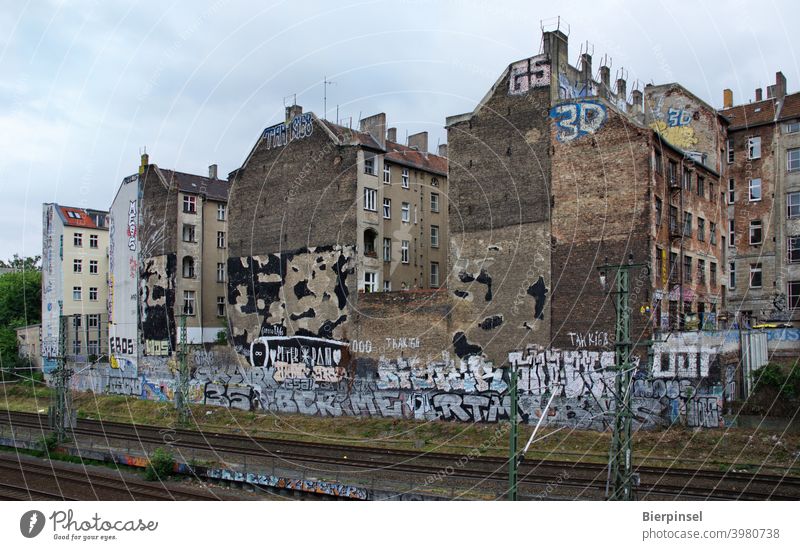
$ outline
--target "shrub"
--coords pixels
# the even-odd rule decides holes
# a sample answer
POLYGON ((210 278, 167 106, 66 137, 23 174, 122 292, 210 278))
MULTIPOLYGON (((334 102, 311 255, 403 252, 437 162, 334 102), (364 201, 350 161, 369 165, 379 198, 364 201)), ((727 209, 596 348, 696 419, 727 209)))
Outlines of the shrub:
POLYGON ((769 363, 763 367, 752 372, 751 375, 753 382, 753 391, 757 392, 769 389, 773 390, 778 393, 783 397, 790 400, 795 399, 800 395, 800 368, 797 364, 790 368, 786 369, 774 363, 769 363))
POLYGON ((174 457, 171 451, 163 448, 157 448, 152 453, 149 458, 147 467, 145 471, 144 478, 149 481, 155 481, 168 479, 172 475, 174 466, 174 457))

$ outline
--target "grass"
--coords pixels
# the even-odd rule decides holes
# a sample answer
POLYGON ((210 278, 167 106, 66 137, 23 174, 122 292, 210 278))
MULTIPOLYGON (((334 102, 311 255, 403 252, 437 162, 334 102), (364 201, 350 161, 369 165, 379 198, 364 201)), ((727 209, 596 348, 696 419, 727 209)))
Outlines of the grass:
MULTIPOLYGON (((191 405, 191 428, 280 439, 318 442, 464 454, 478 448, 483 455, 505 456, 508 438, 505 424, 474 424, 359 417, 322 418, 299 415, 264 414, 202 405, 191 405)), ((635 464, 713 469, 732 468, 755 471, 762 465, 768 465, 770 471, 792 468, 794 475, 800 475, 800 433, 782 434, 763 430, 741 428, 719 429, 694 429, 677 426, 658 431, 639 431, 634 436, 635 464)), ((74 392, 73 403, 81 418, 154 425, 172 428, 178 425, 173 403, 146 401, 131 397, 98 395, 87 392, 74 392)), ((582 431, 566 429, 542 428, 526 457, 530 459, 575 460, 606 463, 611 436, 609 432, 582 431)), ((19 411, 42 412, 48 407, 51 389, 42 386, 23 383, 0 387, 0 408, 19 411)), ((533 426, 521 426, 520 437, 523 445, 527 441, 533 426)))

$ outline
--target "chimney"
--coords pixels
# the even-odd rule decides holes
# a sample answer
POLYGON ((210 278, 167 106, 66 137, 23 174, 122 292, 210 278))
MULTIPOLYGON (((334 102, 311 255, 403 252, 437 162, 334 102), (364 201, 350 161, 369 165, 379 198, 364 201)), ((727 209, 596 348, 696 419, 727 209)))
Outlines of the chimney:
POLYGON ((302 114, 303 112, 302 106, 296 104, 286 107, 286 124, 290 123, 295 117, 302 114))
POLYGON ((442 157, 447 158, 447 154, 448 146, 445 142, 445 144, 440 144, 438 147, 438 156, 442 157))
POLYGON ((607 97, 610 90, 610 68, 604 65, 600 67, 600 72, 601 90, 600 92, 603 97, 607 97))
POLYGON ((786 93, 786 79, 782 72, 778 71, 776 74, 776 84, 767 87, 767 97, 770 98, 774 97, 775 98, 781 100, 785 97, 786 93))
POLYGON ((626 80, 622 78, 618 78, 616 84, 616 94, 618 99, 622 99, 624 101, 627 99, 626 80))
POLYGON ((632 98, 632 105, 631 112, 634 114, 640 114, 643 110, 642 104, 643 102, 643 94, 641 90, 636 89, 631 92, 632 98))
POLYGON ((210 164, 208 168, 209 179, 213 179, 214 180, 218 179, 218 168, 217 164, 210 164))
POLYGON ((359 120, 359 128, 361 132, 369 133, 374 140, 379 143, 381 147, 385 147, 386 137, 386 117, 385 113, 381 113, 359 120))
POLYGON ((428 132, 419 132, 419 133, 408 136, 408 147, 415 148, 421 152, 426 153, 428 152, 428 132))
POLYGON ((733 97, 732 90, 727 88, 723 90, 723 108, 726 109, 733 107, 733 97))
POLYGON ((394 127, 387 129, 387 141, 396 142, 397 142, 397 129, 394 127))
POLYGON ((756 88, 755 93, 755 101, 762 101, 762 88, 756 88))
POLYGON ((141 163, 139 169, 139 175, 144 174, 144 172, 146 168, 149 164, 149 156, 146 152, 141 155, 141 163))
MULTIPOLYGON (((581 55, 581 63, 582 83, 588 84, 591 82, 593 73, 592 72, 592 56, 586 52, 581 55)), ((591 87, 587 86, 587 91, 591 87)))

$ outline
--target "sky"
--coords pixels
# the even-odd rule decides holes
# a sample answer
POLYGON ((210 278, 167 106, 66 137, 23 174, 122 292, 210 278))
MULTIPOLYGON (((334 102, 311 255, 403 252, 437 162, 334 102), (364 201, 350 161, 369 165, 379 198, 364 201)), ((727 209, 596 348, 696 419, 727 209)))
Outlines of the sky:
POLYGON ((206 174, 209 164, 218 163, 221 176, 239 167, 264 127, 283 121, 284 106, 296 100, 306 111, 323 112, 323 80, 328 79, 327 119, 348 122, 383 111, 389 126, 398 127, 398 138, 427 129, 431 149, 446 141, 445 117, 471 111, 509 64, 540 52, 542 23, 550 31, 558 22, 570 38, 570 63, 577 65, 582 46, 593 54, 595 73, 605 55, 610 62, 612 78, 623 68, 629 87, 678 81, 713 106, 721 108, 723 88, 732 88, 736 104, 753 100, 755 88, 774 84, 776 70, 785 73, 790 93, 800 89, 800 70, 789 24, 797 17, 794 1, 647 1, 561 2, 456 0, 294 1, 112 1, 0 0, 0 154, 0 186, 4 215, 0 217, 0 258, 41 254, 42 202, 108 210, 122 178, 136 172, 144 147, 153 164, 185 172, 206 174))

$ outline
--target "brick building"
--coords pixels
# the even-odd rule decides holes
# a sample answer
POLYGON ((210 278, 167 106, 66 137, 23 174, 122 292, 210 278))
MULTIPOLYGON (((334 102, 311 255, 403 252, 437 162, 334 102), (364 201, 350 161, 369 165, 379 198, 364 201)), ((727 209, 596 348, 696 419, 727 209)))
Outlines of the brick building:
POLYGON ((778 71, 775 84, 767 87, 766 99, 760 88, 755 91, 755 101, 734 106, 731 90, 725 90, 722 114, 730 123, 725 151, 726 173, 726 196, 729 219, 730 310, 745 326, 766 322, 800 321, 800 223, 800 122, 800 94, 787 94, 786 78, 778 71))

